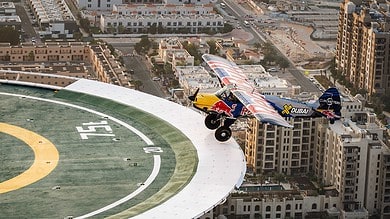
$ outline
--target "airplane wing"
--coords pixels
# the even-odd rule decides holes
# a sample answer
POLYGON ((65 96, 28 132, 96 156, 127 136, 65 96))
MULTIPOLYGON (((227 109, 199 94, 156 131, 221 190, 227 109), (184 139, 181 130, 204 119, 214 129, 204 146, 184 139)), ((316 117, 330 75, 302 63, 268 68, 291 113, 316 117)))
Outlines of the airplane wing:
POLYGON ((220 79, 222 84, 233 87, 231 90, 232 92, 237 98, 258 120, 264 123, 268 123, 281 126, 288 127, 293 127, 281 116, 279 114, 265 98, 262 94, 258 93, 254 87, 250 84, 248 79, 242 71, 236 64, 225 59, 220 57, 208 54, 204 54, 202 57, 206 62, 209 66, 216 74, 220 79))
POLYGON ((263 123, 268 123, 281 126, 286 127, 292 128, 293 126, 286 121, 271 105, 265 98, 263 95, 257 92, 252 93, 245 90, 236 89, 231 91, 237 98, 257 119, 263 123))
POLYGON ((221 82, 223 85, 240 86, 240 88, 246 90, 246 89, 250 90, 254 89, 250 83, 249 82, 247 77, 246 76, 238 66, 233 62, 231 62, 221 57, 213 55, 207 54, 205 54, 201 56, 203 59, 219 78, 221 82))

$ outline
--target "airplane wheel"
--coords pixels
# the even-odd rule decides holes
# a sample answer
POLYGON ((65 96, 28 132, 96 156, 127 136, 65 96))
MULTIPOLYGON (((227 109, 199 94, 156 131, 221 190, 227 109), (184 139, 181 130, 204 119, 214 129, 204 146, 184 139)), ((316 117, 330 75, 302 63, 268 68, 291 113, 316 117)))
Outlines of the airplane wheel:
POLYGON ((218 117, 219 117, 218 114, 214 113, 211 113, 207 115, 205 119, 205 124, 207 128, 213 130, 217 129, 220 125, 220 121, 218 117))
POLYGON ((223 142, 229 140, 232 134, 232 132, 230 128, 225 126, 222 126, 216 130, 215 133, 215 138, 219 141, 223 142))
POLYGON ((335 119, 331 118, 333 119, 328 120, 330 121, 330 124, 334 124, 335 123, 335 119))

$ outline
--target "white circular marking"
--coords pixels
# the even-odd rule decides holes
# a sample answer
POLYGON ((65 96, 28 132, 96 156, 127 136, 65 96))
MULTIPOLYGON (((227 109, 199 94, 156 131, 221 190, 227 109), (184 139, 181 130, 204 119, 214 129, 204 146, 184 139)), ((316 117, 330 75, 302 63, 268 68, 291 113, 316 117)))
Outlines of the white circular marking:
MULTIPOLYGON (((54 100, 45 99, 37 97, 15 94, 0 92, 0 95, 19 97, 42 101, 47 102, 63 105, 75 108, 89 112, 95 114, 113 121, 125 127, 137 135, 148 145, 154 145, 154 143, 145 135, 141 132, 135 128, 124 122, 118 119, 103 113, 84 107, 72 104, 54 100)), ((125 197, 107 206, 77 218, 84 218, 92 216, 101 213, 117 206, 131 199, 140 193, 148 187, 154 180, 157 176, 159 172, 161 165, 161 160, 160 155, 154 155, 154 166, 152 172, 143 185, 136 190, 125 197)))

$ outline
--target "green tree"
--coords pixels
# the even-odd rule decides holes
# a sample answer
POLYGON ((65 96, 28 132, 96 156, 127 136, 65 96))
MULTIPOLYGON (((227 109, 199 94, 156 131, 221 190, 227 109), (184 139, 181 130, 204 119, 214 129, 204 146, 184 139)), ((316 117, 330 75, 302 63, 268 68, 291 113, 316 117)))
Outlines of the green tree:
POLYGON ((78 41, 82 41, 83 35, 82 37, 82 33, 81 33, 77 31, 78 32, 74 32, 73 34, 73 38, 78 41))
POLYGON ((187 42, 189 41, 184 41, 182 44, 185 49, 187 50, 190 55, 194 56, 194 65, 199 65, 202 61, 201 55, 198 49, 198 46, 192 43, 187 42))
POLYGON ((215 40, 211 40, 207 41, 208 46, 209 44, 210 49, 209 53, 212 54, 217 54, 218 50, 217 52, 216 44, 215 40))
POLYGON ((283 74, 285 71, 285 69, 289 67, 290 65, 289 61, 285 58, 284 57, 280 57, 282 58, 279 58, 278 63, 279 67, 283 70, 283 74))
POLYGON ((274 178, 278 183, 280 185, 281 182, 285 180, 285 175, 280 173, 275 173, 274 178))
POLYGON ((88 19, 86 18, 82 18, 80 14, 79 16, 79 22, 80 26, 85 32, 90 33, 90 23, 88 19))
POLYGON ((119 34, 122 34, 126 32, 126 28, 122 25, 120 24, 119 26, 118 24, 117 31, 119 34))
POLYGON ((258 50, 260 50, 262 48, 262 44, 258 42, 256 42, 255 44, 254 42, 254 47, 258 50))
POLYGON ((135 44, 134 48, 138 54, 147 54, 147 53, 151 47, 152 46, 152 42, 149 39, 147 35, 143 35, 141 38, 140 42, 139 42, 135 44))
POLYGON ((18 31, 11 27, 5 26, 4 27, 0 27, 0 42, 3 43, 9 43, 12 45, 18 45, 20 42, 20 36, 19 31, 18 31))
POLYGON ((156 23, 153 23, 149 28, 149 33, 154 34, 156 34, 158 30, 156 23))
POLYGON ((222 30, 222 33, 227 33, 232 31, 233 30, 233 26, 230 24, 226 23, 225 25, 224 23, 224 26, 222 30))
POLYGON ((140 89, 143 85, 142 81, 136 80, 132 81, 130 81, 135 87, 136 90, 140 90, 140 89))

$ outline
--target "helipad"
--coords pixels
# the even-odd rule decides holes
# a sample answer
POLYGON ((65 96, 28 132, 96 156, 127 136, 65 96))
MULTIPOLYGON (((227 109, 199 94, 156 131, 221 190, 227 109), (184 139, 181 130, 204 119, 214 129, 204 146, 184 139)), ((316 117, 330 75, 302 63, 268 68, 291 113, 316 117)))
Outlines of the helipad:
POLYGON ((203 124, 204 117, 190 109, 151 95, 117 86, 88 80, 79 80, 64 89, 55 90, 8 84, 4 80, 0 86, 0 178, 0 207, 1 217, 10 218, 86 218, 90 217, 99 218, 198 218, 224 200, 231 190, 242 182, 245 171, 245 163, 243 153, 234 140, 219 144, 215 139, 212 131, 206 129, 203 124))

